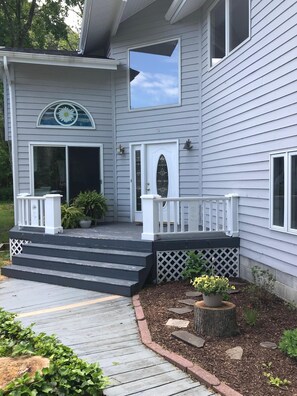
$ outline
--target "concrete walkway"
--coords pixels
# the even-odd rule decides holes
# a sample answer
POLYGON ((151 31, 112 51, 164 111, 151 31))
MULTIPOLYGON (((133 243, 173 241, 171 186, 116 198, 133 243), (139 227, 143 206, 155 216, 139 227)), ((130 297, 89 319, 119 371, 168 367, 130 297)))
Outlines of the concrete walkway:
POLYGON ((98 362, 106 375, 110 378, 110 387, 104 391, 105 396, 145 395, 154 396, 178 395, 189 396, 210 396, 215 394, 198 383, 192 380, 183 372, 147 348, 141 343, 130 298, 33 282, 14 279, 8 279, 0 283, 0 306, 8 311, 17 313, 25 326, 33 322, 35 331, 50 334, 56 334, 63 343, 69 346, 77 353, 79 357, 89 362, 98 362))

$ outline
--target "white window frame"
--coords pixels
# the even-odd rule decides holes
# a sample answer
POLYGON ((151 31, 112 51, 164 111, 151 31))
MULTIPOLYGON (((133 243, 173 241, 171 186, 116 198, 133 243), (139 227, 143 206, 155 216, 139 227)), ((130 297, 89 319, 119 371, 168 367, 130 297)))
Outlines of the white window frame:
POLYGON ((103 178, 104 173, 103 164, 104 164, 103 157, 103 144, 95 144, 67 143, 63 142, 59 143, 45 142, 29 142, 29 163, 30 183, 30 187, 31 195, 34 195, 34 147, 61 147, 65 148, 65 158, 66 164, 65 162, 66 172, 66 202, 69 202, 69 180, 68 157, 68 147, 94 147, 100 149, 100 189, 102 194, 104 195, 104 176, 103 178))
POLYGON ((230 45, 229 41, 230 35, 229 23, 230 15, 230 7, 229 0, 225 0, 225 56, 216 63, 212 65, 211 62, 211 16, 211 12, 219 2, 221 0, 216 0, 213 5, 209 8, 208 15, 208 46, 209 70, 210 70, 220 64, 225 59, 236 51, 244 45, 250 40, 251 36, 251 0, 249 0, 249 12, 248 17, 249 29, 248 27, 249 34, 247 38, 236 47, 230 51, 230 45))
POLYGON ((128 111, 131 112, 144 111, 151 110, 168 108, 181 106, 181 38, 177 37, 172 37, 174 38, 169 38, 165 40, 156 41, 143 43, 136 46, 131 47, 127 49, 127 65, 128 63, 127 72, 128 97, 128 111), (174 104, 162 105, 152 106, 133 109, 131 107, 131 101, 130 78, 130 51, 136 49, 164 43, 173 41, 178 41, 179 48, 178 65, 178 84, 179 94, 178 103, 174 104))
POLYGON ((292 234, 297 235, 297 229, 291 228, 291 186, 292 162, 291 160, 293 156, 297 156, 297 152, 295 148, 295 150, 279 152, 270 154, 270 222, 270 229, 273 230, 292 234), (284 158, 284 226, 282 227, 273 224, 273 190, 274 174, 274 170, 273 163, 275 158, 284 158))

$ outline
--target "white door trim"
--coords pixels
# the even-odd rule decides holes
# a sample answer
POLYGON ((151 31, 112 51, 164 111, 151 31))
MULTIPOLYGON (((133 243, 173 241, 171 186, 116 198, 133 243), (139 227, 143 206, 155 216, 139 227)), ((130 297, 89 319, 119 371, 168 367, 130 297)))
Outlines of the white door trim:
POLYGON ((134 197, 135 185, 135 170, 134 166, 135 162, 135 151, 140 148, 141 152, 141 194, 143 195, 147 194, 145 187, 147 182, 146 177, 147 173, 146 148, 148 145, 172 143, 176 144, 176 156, 178 163, 178 168, 177 166, 178 171, 176 177, 177 178, 178 194, 179 196, 179 190, 180 186, 179 181, 179 175, 180 171, 179 162, 179 139, 173 139, 169 140, 149 141, 140 142, 136 142, 130 143, 129 147, 130 157, 130 222, 136 222, 135 215, 135 201, 134 197))

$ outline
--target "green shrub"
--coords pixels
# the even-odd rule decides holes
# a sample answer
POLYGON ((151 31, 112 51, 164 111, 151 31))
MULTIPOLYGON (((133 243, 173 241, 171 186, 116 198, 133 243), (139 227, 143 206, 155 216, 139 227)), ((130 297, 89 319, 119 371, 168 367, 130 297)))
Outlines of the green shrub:
POLYGON ((258 311, 255 309, 250 307, 246 307, 243 312, 244 314, 244 318, 246 322, 249 326, 255 326, 258 319, 258 311))
POLYGON ((13 190, 12 186, 9 186, 5 187, 1 187, 0 190, 0 202, 11 202, 13 198, 13 190))
POLYGON ((83 209, 77 207, 71 206, 67 204, 62 204, 61 207, 62 227, 66 229, 79 227, 78 226, 79 222, 84 216, 83 209))
POLYGON ((201 275, 208 273, 207 268, 207 264, 208 264, 207 260, 204 259, 201 253, 196 254, 194 251, 191 251, 187 253, 188 257, 186 262, 186 266, 182 273, 183 278, 186 279, 193 280, 201 275))
POLYGON ((80 192, 78 196, 73 200, 73 206, 80 208, 82 208, 85 215, 92 218, 94 220, 98 220, 102 218, 106 214, 108 209, 107 204, 107 200, 102 194, 97 192, 95 191, 90 191, 80 192))
POLYGON ((102 371, 97 364, 90 364, 78 358, 70 348, 61 344, 55 336, 48 336, 43 333, 36 335, 32 329, 32 326, 27 327, 23 327, 21 322, 13 320, 17 314, 12 314, 0 309, 0 357, 37 355, 45 357, 50 360, 50 367, 42 369, 42 374, 37 372, 33 379, 26 374, 8 384, 0 394, 13 396, 20 395, 30 395, 34 396, 53 395, 61 395, 65 396, 80 395, 102 395, 102 391, 107 384, 107 379, 103 376, 102 371))
POLYGON ((290 330, 285 330, 281 338, 279 345, 280 350, 285 353, 290 357, 296 359, 297 359, 297 327, 296 329, 290 330))

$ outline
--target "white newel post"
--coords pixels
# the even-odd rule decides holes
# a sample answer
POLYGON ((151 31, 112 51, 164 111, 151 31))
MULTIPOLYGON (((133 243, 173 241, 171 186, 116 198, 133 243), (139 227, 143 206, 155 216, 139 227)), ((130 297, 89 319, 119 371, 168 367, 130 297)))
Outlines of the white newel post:
POLYGON ((224 197, 228 198, 227 205, 227 230, 226 235, 235 237, 239 236, 239 225, 238 216, 239 200, 239 196, 236 194, 228 194, 224 197))
POLYGON ((159 224, 158 201, 155 200, 162 197, 158 195, 141 195, 142 203, 143 228, 142 239, 152 241, 157 239, 157 233, 159 228, 159 224))
POLYGON ((56 234, 63 231, 63 229, 61 225, 61 201, 62 195, 56 194, 48 194, 44 196, 45 200, 45 233, 48 234, 56 234))

